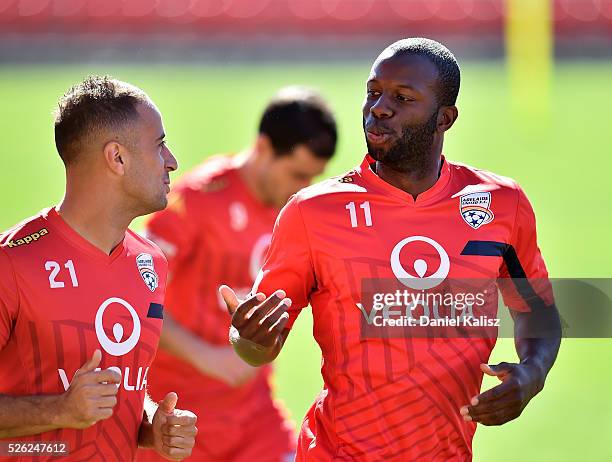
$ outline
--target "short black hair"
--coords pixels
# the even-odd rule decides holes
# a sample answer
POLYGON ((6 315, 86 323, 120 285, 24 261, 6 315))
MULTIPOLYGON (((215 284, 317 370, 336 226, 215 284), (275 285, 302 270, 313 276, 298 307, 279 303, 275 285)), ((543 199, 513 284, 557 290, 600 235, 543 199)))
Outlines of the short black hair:
POLYGON ((123 129, 138 118, 137 104, 149 102, 148 96, 140 89, 130 84, 105 76, 92 75, 72 87, 60 98, 55 114, 55 142, 57 150, 65 165, 69 165, 76 161, 79 153, 85 148, 84 144, 91 140, 91 136, 105 130, 114 129, 123 129))
POLYGON ((286 155, 299 145, 303 145, 309 148, 317 157, 328 159, 334 155, 337 139, 337 132, 336 123, 332 112, 319 93, 307 88, 296 86, 282 88, 266 107, 260 121, 258 133, 267 135, 277 155, 286 155))
POLYGON ((452 106, 456 104, 457 99, 460 87, 460 68, 456 59, 452 52, 446 47, 437 41, 425 38, 416 37, 418 38, 409 38, 400 40, 388 46, 381 55, 391 52, 396 55, 416 55, 424 57, 428 59, 436 66, 439 75, 438 80, 437 98, 439 106, 452 106))

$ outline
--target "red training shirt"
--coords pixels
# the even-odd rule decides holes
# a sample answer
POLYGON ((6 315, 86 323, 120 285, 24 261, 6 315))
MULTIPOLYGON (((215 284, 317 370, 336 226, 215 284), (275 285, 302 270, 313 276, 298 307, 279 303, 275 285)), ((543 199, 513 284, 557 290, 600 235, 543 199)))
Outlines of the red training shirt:
MULTIPOLYGON (((66 390, 77 369, 90 359, 95 349, 102 351, 101 369, 114 368, 123 376, 113 416, 83 430, 61 429, 27 437, 10 438, 14 441, 63 441, 68 443, 70 455, 62 460, 121 461, 134 460, 138 442, 138 433, 143 417, 143 405, 149 367, 155 355, 162 325, 162 312, 167 270, 166 259, 156 245, 129 230, 120 244, 108 256, 77 233, 51 207, 0 235, 0 393, 13 396, 59 394, 66 390)), ((51 457, 22 458, 18 460, 55 460, 51 457)))
MULTIPOLYGON (((301 191, 293 197, 279 215, 267 259, 253 289, 269 295, 277 289, 284 289, 292 300, 289 329, 305 305, 311 304, 314 322, 313 334, 322 351, 324 388, 304 419, 298 445, 298 461, 330 461, 471 460, 475 423, 464 421, 458 410, 479 393, 482 377, 478 364, 487 363, 495 338, 422 338, 381 336, 377 338, 363 336, 362 283, 365 279, 419 281, 439 279, 518 277, 518 267, 530 278, 547 279, 547 272, 536 242, 534 215, 526 196, 513 180, 443 159, 440 176, 434 186, 414 199, 411 195, 391 185, 376 175, 373 160, 367 155, 361 165, 343 176, 329 179, 301 191)), ((516 310, 529 309, 524 301, 507 284, 502 292, 507 305, 516 310)), ((551 303, 551 291, 543 290, 538 296, 551 303)))

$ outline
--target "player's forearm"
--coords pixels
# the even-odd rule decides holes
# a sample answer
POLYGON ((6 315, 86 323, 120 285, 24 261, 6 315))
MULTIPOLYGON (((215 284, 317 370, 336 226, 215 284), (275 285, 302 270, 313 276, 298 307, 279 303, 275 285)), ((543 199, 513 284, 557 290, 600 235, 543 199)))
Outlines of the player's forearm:
POLYGON ((247 363, 252 366, 257 367, 270 363, 276 358, 279 352, 279 349, 274 347, 268 348, 258 346, 247 340, 241 339, 236 342, 233 345, 235 352, 247 363))
POLYGON ((521 364, 526 364, 534 366, 538 369, 541 381, 540 386, 543 387, 544 382, 556 359, 560 346, 560 338, 531 338, 515 339, 516 348, 521 364))
POLYGON ((515 347, 521 363, 533 366, 539 371, 541 383, 539 387, 543 387, 544 382, 556 359, 560 347, 561 337, 561 326, 558 311, 554 305, 534 313, 521 313, 514 317, 515 327, 515 347))
POLYGON ((160 347, 177 357, 193 365, 194 367, 199 368, 201 363, 202 358, 207 357, 209 352, 206 344, 198 337, 188 330, 184 328, 171 317, 166 314, 160 340, 160 347))
POLYGON ((153 448, 153 443, 154 439, 153 435, 152 424, 149 422, 143 419, 139 430, 138 441, 138 447, 140 448, 149 449, 153 448))
POLYGON ((143 418, 139 429, 138 442, 138 446, 141 448, 152 448, 154 439, 152 423, 152 419, 157 409, 157 404, 146 394, 145 396, 143 418))
POLYGON ((61 395, 17 396, 0 395, 0 438, 10 438, 33 435, 61 428, 61 395))

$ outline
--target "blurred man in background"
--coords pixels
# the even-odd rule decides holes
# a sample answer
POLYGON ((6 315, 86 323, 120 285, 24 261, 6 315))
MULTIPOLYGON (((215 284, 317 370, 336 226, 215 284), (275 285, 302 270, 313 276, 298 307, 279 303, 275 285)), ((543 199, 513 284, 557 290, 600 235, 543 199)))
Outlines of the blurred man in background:
MULTIPOLYGON (((247 151, 235 156, 217 156, 208 160, 181 179, 174 188, 168 209, 153 215, 147 225, 147 235, 163 249, 171 265, 166 304, 166 314, 160 350, 148 378, 152 396, 161 396, 166 389, 176 390, 186 404, 205 415, 193 453, 196 460, 210 462, 233 462, 242 461, 277 462, 292 460, 295 446, 292 426, 273 399, 269 382, 271 367, 253 368, 242 361, 228 343, 227 331, 230 321, 224 302, 216 296, 219 284, 228 283, 244 294, 248 293, 266 255, 277 214, 292 194, 310 184, 314 177, 321 174, 335 150, 337 135, 334 117, 322 98, 312 91, 299 87, 289 87, 282 90, 270 101, 261 118, 258 135, 247 151)), ((140 460, 155 460, 156 456, 143 454, 140 460)))

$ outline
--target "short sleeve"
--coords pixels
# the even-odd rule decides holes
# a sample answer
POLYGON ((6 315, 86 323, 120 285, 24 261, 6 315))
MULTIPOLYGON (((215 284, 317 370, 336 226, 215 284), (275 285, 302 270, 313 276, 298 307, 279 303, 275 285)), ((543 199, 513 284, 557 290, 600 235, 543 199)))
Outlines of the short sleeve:
POLYGON ((197 212, 192 211, 193 191, 187 188, 183 188, 172 192, 169 198, 169 204, 167 208, 151 215, 145 226, 145 233, 146 237, 156 243, 164 253, 168 261, 170 271, 172 271, 178 261, 188 258, 194 250, 197 238, 197 224, 194 217, 198 216, 197 212))
POLYGON ((15 277, 12 265, 9 258, 4 251, 0 247, 0 351, 4 348, 10 337, 17 317, 19 301, 15 277))
POLYGON ((551 305, 554 301, 553 295, 545 263, 537 243, 536 220, 531 204, 523 191, 518 187, 518 201, 514 227, 510 241, 504 253, 502 266, 498 283, 505 305, 512 310, 519 311, 532 311, 538 308, 551 305))
POLYGON ((308 305, 310 293, 315 289, 315 277, 310 248, 304 223, 301 213, 298 199, 294 196, 281 211, 275 223, 270 247, 264 264, 253 286, 253 293, 262 292, 268 297, 277 290, 282 289, 292 301, 292 306, 288 309, 290 317, 286 327, 290 329, 302 309, 308 305))

